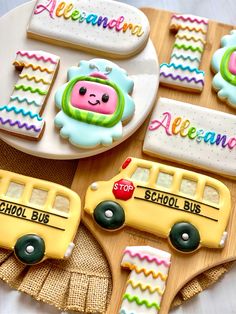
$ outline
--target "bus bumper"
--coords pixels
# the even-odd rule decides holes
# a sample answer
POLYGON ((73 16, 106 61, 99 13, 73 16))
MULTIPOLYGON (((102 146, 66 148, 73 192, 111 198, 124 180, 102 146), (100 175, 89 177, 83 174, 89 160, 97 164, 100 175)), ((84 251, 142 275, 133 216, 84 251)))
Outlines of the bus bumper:
POLYGON ((224 232, 223 232, 219 245, 222 249, 225 245, 225 244, 227 237, 228 233, 226 231, 224 232))
POLYGON ((64 256, 64 258, 69 258, 71 255, 75 246, 75 245, 72 241, 68 246, 64 256))

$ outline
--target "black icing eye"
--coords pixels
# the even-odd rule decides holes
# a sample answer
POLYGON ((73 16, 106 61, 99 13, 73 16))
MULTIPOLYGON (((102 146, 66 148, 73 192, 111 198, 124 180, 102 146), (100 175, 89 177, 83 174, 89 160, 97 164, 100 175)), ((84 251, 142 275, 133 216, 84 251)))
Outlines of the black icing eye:
POLYGON ((103 94, 102 99, 103 102, 106 103, 109 101, 109 95, 107 94, 103 94))
POLYGON ((83 96, 84 95, 86 94, 87 90, 85 87, 81 87, 79 90, 79 94, 83 96))

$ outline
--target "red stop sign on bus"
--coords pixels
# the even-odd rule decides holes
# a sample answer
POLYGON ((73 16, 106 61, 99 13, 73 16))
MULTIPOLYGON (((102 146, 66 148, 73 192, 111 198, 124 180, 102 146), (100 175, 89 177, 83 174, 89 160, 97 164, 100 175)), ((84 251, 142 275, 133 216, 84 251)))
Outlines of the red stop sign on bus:
POLYGON ((113 189, 112 191, 116 199, 126 200, 130 199, 133 195, 135 188, 132 181, 127 180, 123 179, 117 180, 119 181, 114 182, 113 189))

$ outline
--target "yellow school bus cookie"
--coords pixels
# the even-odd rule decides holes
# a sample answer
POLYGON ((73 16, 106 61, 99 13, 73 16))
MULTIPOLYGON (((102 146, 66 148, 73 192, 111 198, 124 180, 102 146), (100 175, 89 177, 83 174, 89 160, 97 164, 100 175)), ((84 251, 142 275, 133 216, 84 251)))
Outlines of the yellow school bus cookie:
POLYGON ((38 263, 47 258, 63 259, 70 256, 74 247, 73 241, 80 221, 81 213, 81 204, 79 196, 74 192, 67 188, 57 184, 42 180, 21 175, 11 172, 0 170, 0 228, 1 232, 0 243, 0 247, 14 250, 16 257, 22 262, 30 265, 38 263))
POLYGON ((106 229, 111 230, 119 229, 125 225, 155 234, 158 236, 168 238, 172 246, 176 249, 183 252, 191 252, 197 249, 201 246, 212 248, 223 248, 227 235, 226 229, 229 218, 231 206, 231 202, 230 191, 222 182, 207 176, 175 167, 135 158, 127 158, 120 169, 120 173, 110 180, 105 182, 95 182, 91 184, 87 191, 85 203, 85 211, 92 215, 97 224, 106 229))

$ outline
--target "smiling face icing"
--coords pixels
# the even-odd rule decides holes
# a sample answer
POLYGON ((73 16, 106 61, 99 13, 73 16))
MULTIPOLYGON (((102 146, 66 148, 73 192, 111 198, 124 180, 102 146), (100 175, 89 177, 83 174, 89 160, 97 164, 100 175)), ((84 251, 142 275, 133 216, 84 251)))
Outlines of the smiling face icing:
POLYGON ((84 110, 91 111, 103 114, 113 114, 116 109, 118 98, 116 91, 110 86, 103 84, 95 82, 85 81, 80 81, 75 84, 72 90, 71 97, 71 106, 84 110))
POLYGON ((130 96, 133 90, 134 84, 133 80, 128 76, 126 71, 111 61, 103 59, 93 59, 88 61, 81 60, 78 66, 71 67, 68 71, 68 82, 58 89, 55 96, 56 105, 60 110, 56 116, 54 121, 56 126, 60 129, 60 135, 64 138, 68 138, 73 145, 84 148, 92 148, 101 144, 107 146, 120 139, 123 135, 123 122, 128 120, 133 116, 135 108, 134 99, 130 96))

